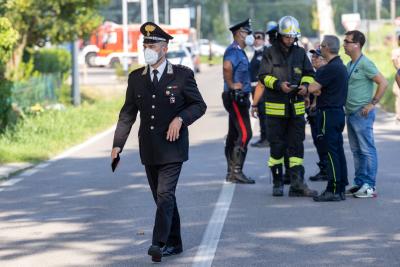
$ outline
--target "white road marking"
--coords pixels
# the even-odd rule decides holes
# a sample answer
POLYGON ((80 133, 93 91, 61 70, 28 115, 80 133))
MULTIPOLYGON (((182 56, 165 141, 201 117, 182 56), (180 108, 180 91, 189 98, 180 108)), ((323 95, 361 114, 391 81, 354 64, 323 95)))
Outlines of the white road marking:
POLYGON ((197 253, 194 259, 192 267, 210 267, 212 264, 218 244, 225 220, 228 213, 233 196, 235 188, 235 184, 224 183, 221 190, 219 197, 212 215, 207 227, 201 243, 197 251, 197 253))

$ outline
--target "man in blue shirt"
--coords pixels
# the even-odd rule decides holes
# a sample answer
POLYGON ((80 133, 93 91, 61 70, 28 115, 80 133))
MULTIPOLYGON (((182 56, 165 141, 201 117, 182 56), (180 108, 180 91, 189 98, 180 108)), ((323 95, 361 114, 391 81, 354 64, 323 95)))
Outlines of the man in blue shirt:
POLYGON ((345 187, 348 183, 347 174, 347 166, 343 146, 343 138, 342 134, 345 124, 345 119, 344 106, 346 102, 348 79, 347 69, 338 55, 340 47, 340 41, 336 36, 330 35, 326 35, 321 44, 321 53, 328 63, 317 70, 316 75, 315 82, 310 85, 308 91, 317 96, 317 140, 323 153, 328 154, 328 183, 325 191, 321 194, 313 198, 316 202, 336 201, 345 200, 345 187))
POLYGON ((247 147, 252 135, 249 112, 250 104, 249 96, 251 89, 249 65, 249 61, 243 49, 247 46, 253 45, 254 39, 250 23, 250 18, 229 28, 233 35, 234 41, 225 51, 223 63, 224 91, 222 95, 223 103, 225 108, 229 114, 229 127, 225 147, 225 154, 227 162, 227 172, 226 181, 236 183, 243 183, 252 184, 256 182, 242 173, 242 171, 247 151, 247 147))

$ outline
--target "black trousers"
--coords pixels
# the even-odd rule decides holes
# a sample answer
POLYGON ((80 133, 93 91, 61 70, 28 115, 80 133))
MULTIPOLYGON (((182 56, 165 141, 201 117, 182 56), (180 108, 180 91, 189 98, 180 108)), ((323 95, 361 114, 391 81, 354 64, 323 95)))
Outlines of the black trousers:
POLYGON ((222 96, 223 104, 225 108, 229 114, 229 124, 228 133, 226 141, 226 148, 231 152, 235 146, 239 146, 244 149, 247 149, 248 144, 252 136, 252 131, 250 121, 250 116, 249 112, 250 104, 250 100, 247 98, 245 105, 238 105, 231 97, 229 92, 223 92, 222 96))
MULTIPOLYGON (((263 94, 257 105, 258 111, 259 111, 258 115, 260 131, 260 140, 266 140, 267 138, 267 127, 266 123, 267 117, 265 107, 266 95, 266 91, 264 90, 263 94)), ((255 88, 254 86, 252 89, 253 94, 253 98, 254 98, 254 94, 255 88)))
POLYGON ((338 193, 345 191, 345 186, 348 185, 347 169, 347 165, 343 147, 343 137, 342 133, 345 125, 345 115, 342 108, 332 108, 330 109, 318 110, 317 116, 318 134, 317 140, 318 138, 319 145, 323 152, 327 154, 328 162, 327 167, 329 179, 327 186, 327 191, 338 193))
POLYGON ((165 245, 176 246, 182 246, 180 227, 180 219, 175 196, 175 191, 182 166, 182 162, 173 163, 162 165, 145 165, 145 168, 148 180, 157 208, 153 232, 152 244, 161 246, 165 245))
POLYGON ((272 158, 276 159, 280 159, 286 155, 289 159, 293 157, 300 158, 302 159, 304 156, 304 147, 303 142, 305 138, 305 120, 303 116, 295 117, 284 118, 276 117, 269 116, 267 120, 267 139, 270 144, 270 154, 272 158))
POLYGON ((313 143, 317 151, 317 152, 319 159, 319 166, 326 170, 327 166, 327 155, 321 148, 319 143, 317 139, 318 133, 317 117, 317 113, 316 111, 312 113, 308 113, 308 117, 307 118, 310 125, 311 133, 313 141, 313 143))

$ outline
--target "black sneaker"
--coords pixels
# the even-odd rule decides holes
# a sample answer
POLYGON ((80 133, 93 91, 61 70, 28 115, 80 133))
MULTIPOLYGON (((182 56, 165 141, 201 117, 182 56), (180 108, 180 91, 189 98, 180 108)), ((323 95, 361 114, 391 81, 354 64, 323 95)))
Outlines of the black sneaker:
POLYGON ((349 189, 345 191, 346 196, 347 195, 352 195, 358 191, 361 187, 362 186, 354 185, 349 189))
POLYGON ((338 193, 334 194, 333 192, 325 191, 323 193, 317 196, 313 197, 313 200, 317 202, 327 202, 336 201, 340 201, 342 200, 340 194, 338 193))

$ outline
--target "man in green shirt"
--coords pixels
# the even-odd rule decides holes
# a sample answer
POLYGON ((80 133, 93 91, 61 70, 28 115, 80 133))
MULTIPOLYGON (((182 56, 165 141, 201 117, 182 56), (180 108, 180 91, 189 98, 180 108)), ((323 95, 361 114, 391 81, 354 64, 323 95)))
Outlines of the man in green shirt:
POLYGON ((365 37, 362 32, 356 30, 346 32, 343 46, 346 54, 350 56, 351 60, 347 65, 348 75, 349 79, 348 84, 348 91, 346 105, 347 126, 349 142, 353 155, 354 161, 355 175, 353 185, 346 193, 352 194, 356 197, 361 198, 376 197, 376 192, 375 185, 378 162, 377 157, 377 153, 374 141, 373 129, 373 125, 375 118, 375 106, 379 101, 383 95, 387 87, 388 83, 372 61, 362 54, 362 48, 365 43, 365 37), (374 94, 374 82, 378 87, 374 94))

